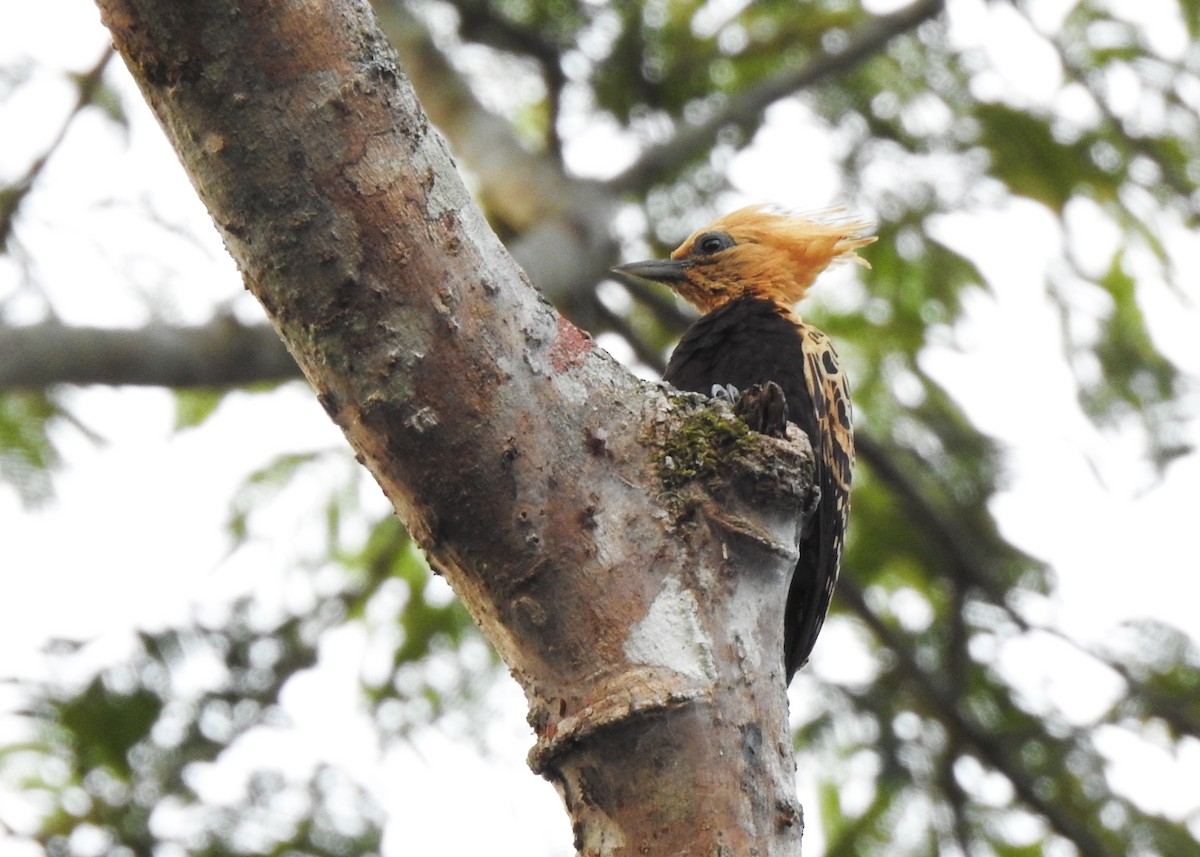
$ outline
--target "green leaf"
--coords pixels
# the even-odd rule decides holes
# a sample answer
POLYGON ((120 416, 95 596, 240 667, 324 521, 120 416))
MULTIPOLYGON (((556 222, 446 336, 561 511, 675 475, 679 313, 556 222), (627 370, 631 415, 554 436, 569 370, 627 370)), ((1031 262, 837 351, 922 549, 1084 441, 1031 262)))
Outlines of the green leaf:
POLYGON ((119 92, 102 81, 93 91, 91 103, 100 109, 106 117, 119 127, 125 130, 129 129, 129 118, 124 108, 119 92))
POLYGON ((24 506, 35 507, 49 499, 53 494, 52 476, 61 463, 57 449, 49 434, 49 429, 56 420, 64 416, 62 409, 47 392, 11 392, 0 395, 0 482, 13 487, 24 506))
POLYGON ((1102 423, 1113 423, 1128 413, 1150 414, 1156 406, 1172 401, 1177 394, 1181 378, 1178 369, 1153 344, 1141 309, 1136 300, 1136 280, 1125 268, 1124 251, 1118 251, 1098 283, 1112 300, 1111 310, 1101 322, 1100 334, 1092 349, 1101 369, 1100 378, 1081 387, 1081 402, 1088 415, 1102 423))
POLYGON ((187 388, 174 391, 175 416, 174 429, 178 431, 199 426, 212 416, 228 392, 227 390, 200 388, 187 388))
POLYGON ((247 537, 249 517, 259 507, 269 502, 286 488, 305 466, 320 458, 323 453, 313 452, 282 454, 263 467, 253 472, 240 486, 231 503, 227 527, 236 544, 240 544, 247 537))
POLYGON ((1114 196, 1120 178, 1115 171, 1105 171, 1096 166, 1090 147, 1097 140, 1085 138, 1072 142, 1063 142, 1055 136, 1049 119, 1004 105, 984 103, 975 107, 974 114, 980 126, 979 142, 990 154, 990 173, 1005 184, 1013 193, 1041 202, 1060 216, 1066 204, 1075 195, 1084 191, 1097 198, 1109 199, 1114 196))
POLYGON ((1195 41, 1200 38, 1200 4, 1193 0, 1179 0, 1178 5, 1181 16, 1185 24, 1191 41, 1195 41))
POLYGON ((132 748, 149 737, 150 730, 162 712, 163 702, 157 695, 141 687, 126 694, 110 690, 98 676, 88 686, 82 694, 63 700, 55 705, 57 722, 69 735, 81 767, 80 776, 97 767, 105 767, 124 780, 131 778, 129 753, 132 748))

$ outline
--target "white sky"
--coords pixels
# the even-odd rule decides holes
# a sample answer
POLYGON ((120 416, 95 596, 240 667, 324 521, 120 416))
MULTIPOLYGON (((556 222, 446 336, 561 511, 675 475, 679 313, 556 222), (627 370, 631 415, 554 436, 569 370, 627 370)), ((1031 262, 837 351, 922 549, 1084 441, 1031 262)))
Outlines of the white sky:
MULTIPOLYGON (((194 604, 242 592, 270 593, 286 584, 282 558, 266 544, 230 558, 222 532, 230 498, 245 475, 283 450, 337 448, 340 435, 300 387, 265 397, 234 395, 203 429, 174 435, 171 398, 161 391, 89 389, 71 395, 78 414, 105 439, 99 447, 69 432, 62 435, 67 463, 53 502, 31 513, 0 489, 0 524, 6 564, 0 579, 0 674, 32 677, 46 668, 37 651, 53 635, 98 636, 97 660, 117 660, 127 628, 183 622, 194 604)), ((1190 527, 1199 509, 1200 455, 1175 463, 1161 483, 1150 478, 1133 433, 1101 434, 1080 416, 1040 283, 1058 228, 1032 204, 1015 203, 1006 211, 945 224, 945 237, 977 259, 993 289, 968 301, 968 319, 950 346, 930 355, 925 367, 954 392, 978 426, 1006 444, 1011 479, 993 506, 1007 538, 1055 566, 1061 584, 1046 621, 1098 644, 1124 619, 1154 616, 1195 632, 1200 576, 1190 527)), ((82 115, 24 209, 20 235, 36 269, 33 278, 68 322, 117 325, 144 322, 146 298, 168 320, 202 321, 218 302, 247 315, 255 312, 156 126, 131 96, 132 128, 129 147, 93 115, 82 115), (146 235, 141 199, 169 225, 146 235), (165 246, 173 261, 166 267, 153 255, 165 246)), ((528 773, 523 759, 531 742, 520 692, 508 681, 494 691, 500 714, 490 727, 488 759, 446 729, 426 731, 416 744, 392 750, 382 766, 365 729, 346 728, 360 718, 352 682, 367 644, 350 629, 327 642, 319 675, 296 682, 285 700, 296 727, 265 742, 260 751, 301 769, 323 759, 340 760, 367 782, 393 814, 387 853, 566 855, 571 853, 569 828, 552 787, 528 773), (482 824, 464 825, 459 807, 465 804, 482 824)), ((0 178, 12 179, 44 148, 68 111, 73 94, 54 74, 89 68, 106 42, 94 6, 81 0, 44 0, 8 13, 0 34, 0 68, 20 57, 36 58, 35 86, 23 86, 0 107, 0 178)), ((835 200, 837 189, 818 159, 780 184, 777 171, 761 170, 815 140, 798 105, 773 108, 769 127, 731 173, 742 195, 810 210, 835 200)), ((1182 760, 1119 734, 1104 741, 1116 761, 1113 780, 1135 793, 1147 809, 1180 812, 1195 804, 1193 784, 1200 780, 1200 748, 1189 745, 1182 760)), ((1086 719, 1109 690, 1105 679, 1045 642, 1006 652, 1006 664, 1070 715, 1086 719)), ((1144 298, 1156 342, 1194 378, 1200 377, 1200 311, 1150 282, 1144 298)), ((0 301, 15 295, 32 316, 41 304, 11 261, 0 260, 0 301)), ((277 514, 284 541, 304 537, 295 516, 312 509, 310 497, 277 514)), ((0 821, 22 830, 30 817, 0 794, 0 821)), ((831 646, 817 652, 815 669, 836 676, 840 664, 831 646)), ((1196 235, 1172 235, 1182 254, 1200 265, 1196 235)), ((1189 440, 1200 443, 1200 428, 1193 396, 1189 440)), ((236 779, 216 776, 207 787, 226 791, 236 779)), ((819 853, 817 825, 812 824, 807 853, 819 853)), ((1001 67, 1020 71, 994 43, 1001 67)), ((11 692, 0 686, 0 711, 12 704, 11 692)), ((0 716, 0 744, 13 725, 0 716)))

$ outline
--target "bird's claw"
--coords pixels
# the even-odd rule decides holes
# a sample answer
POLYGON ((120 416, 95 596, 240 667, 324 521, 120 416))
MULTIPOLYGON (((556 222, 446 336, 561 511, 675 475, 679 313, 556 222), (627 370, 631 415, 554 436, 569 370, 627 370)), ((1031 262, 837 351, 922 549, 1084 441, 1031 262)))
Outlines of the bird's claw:
POLYGON ((710 397, 714 399, 718 399, 726 402, 732 406, 736 405, 740 394, 736 387, 731 384, 713 384, 710 393, 710 397))
POLYGON ((774 437, 786 438, 787 416, 787 403, 782 388, 776 383, 772 381, 763 384, 755 384, 739 395, 734 402, 734 412, 754 431, 774 437))

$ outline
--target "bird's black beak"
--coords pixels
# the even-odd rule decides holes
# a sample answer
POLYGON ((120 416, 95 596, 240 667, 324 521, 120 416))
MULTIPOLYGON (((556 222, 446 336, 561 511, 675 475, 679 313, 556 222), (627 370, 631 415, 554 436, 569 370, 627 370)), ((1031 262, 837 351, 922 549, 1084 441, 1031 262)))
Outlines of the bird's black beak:
POLYGON ((656 282, 668 284, 684 280, 684 272, 687 264, 684 260, 652 260, 629 263, 613 267, 612 271, 621 274, 629 275, 656 282))

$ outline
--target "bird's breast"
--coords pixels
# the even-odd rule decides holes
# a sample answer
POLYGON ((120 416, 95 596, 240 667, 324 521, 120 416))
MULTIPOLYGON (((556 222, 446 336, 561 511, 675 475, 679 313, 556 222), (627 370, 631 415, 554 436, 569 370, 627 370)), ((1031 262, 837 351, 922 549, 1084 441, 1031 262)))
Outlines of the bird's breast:
POLYGON ((673 353, 663 377, 667 381, 681 390, 708 394, 714 384, 730 384, 742 391, 753 385, 773 381, 781 386, 789 403, 789 412, 808 396, 804 375, 804 342, 801 327, 772 301, 753 297, 734 299, 701 317, 689 327, 673 353))

